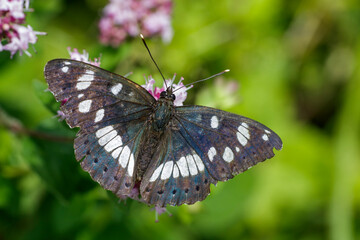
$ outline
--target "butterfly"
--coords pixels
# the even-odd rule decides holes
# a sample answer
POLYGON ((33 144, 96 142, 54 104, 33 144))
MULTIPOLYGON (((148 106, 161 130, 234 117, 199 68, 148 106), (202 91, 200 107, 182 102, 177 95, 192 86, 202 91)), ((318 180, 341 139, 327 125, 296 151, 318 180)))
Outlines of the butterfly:
POLYGON ((138 84, 124 77, 86 63, 67 59, 56 59, 48 62, 45 67, 44 74, 50 90, 57 100, 65 103, 60 107, 70 128, 79 127, 80 129, 74 142, 75 156, 85 171, 104 188, 111 191, 120 197, 129 196, 134 188, 138 188, 142 201, 148 204, 158 206, 189 204, 205 199, 210 194, 210 185, 221 181, 225 181, 261 162, 274 156, 273 149, 281 150, 282 142, 278 135, 267 127, 249 118, 209 107, 193 105, 187 106, 174 106, 175 95, 170 87, 161 93, 158 100, 138 84))

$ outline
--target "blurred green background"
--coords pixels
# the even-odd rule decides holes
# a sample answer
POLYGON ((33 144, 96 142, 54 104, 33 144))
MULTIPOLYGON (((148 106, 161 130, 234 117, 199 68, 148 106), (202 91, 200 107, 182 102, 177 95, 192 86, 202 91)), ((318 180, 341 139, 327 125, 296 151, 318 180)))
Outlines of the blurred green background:
POLYGON ((284 147, 276 156, 227 182, 212 186, 212 193, 207 199, 192 206, 168 207, 173 216, 161 215, 159 224, 154 222, 154 213, 148 206, 129 200, 124 204, 105 191, 82 170, 73 155, 72 139, 76 132, 54 117, 56 106, 50 93, 44 92, 45 84, 43 69, 47 61, 56 58, 68 58, 67 47, 86 49, 92 59, 101 55, 101 67, 120 74, 133 73, 130 78, 140 84, 144 84, 144 75, 153 75, 161 84, 160 77, 139 38, 131 39, 116 49, 99 44, 97 24, 107 0, 89 0, 79 1, 63 0, 35 0, 30 2, 34 12, 27 14, 27 21, 35 30, 47 32, 48 36, 40 36, 35 46, 37 53, 30 57, 16 55, 11 61, 8 52, 0 52, 0 239, 265 239, 360 239, 360 140, 360 68, 360 3, 354 0, 244 0, 204 1, 178 0, 174 2, 173 27, 175 34, 170 44, 164 44, 159 37, 146 40, 165 76, 170 77, 175 73, 185 78, 185 84, 229 68, 231 72, 223 75, 221 81, 215 79, 197 85, 191 90, 185 103, 212 106, 252 118, 272 128, 283 139, 284 147))

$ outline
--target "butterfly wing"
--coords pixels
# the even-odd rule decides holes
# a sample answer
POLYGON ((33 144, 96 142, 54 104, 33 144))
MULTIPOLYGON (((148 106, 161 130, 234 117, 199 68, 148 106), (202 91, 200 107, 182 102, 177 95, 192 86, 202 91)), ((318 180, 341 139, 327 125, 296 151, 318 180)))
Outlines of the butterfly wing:
POLYGON ((89 172, 92 178, 100 183, 104 188, 112 191, 120 196, 129 194, 134 184, 133 178, 135 162, 138 152, 139 143, 143 134, 148 116, 151 112, 151 106, 156 100, 143 88, 137 84, 121 76, 82 62, 65 59, 56 59, 47 63, 44 73, 50 89, 57 101, 64 103, 61 107, 66 121, 70 127, 81 127, 74 142, 76 160, 81 161, 81 165, 84 170, 89 172))
POLYGON ((158 150, 146 174, 140 190, 143 198, 151 204, 163 206, 167 204, 178 205, 185 203, 190 204, 205 199, 210 190, 209 182, 225 181, 246 170, 258 163, 274 156, 273 150, 274 146, 279 151, 282 147, 282 142, 278 135, 264 125, 245 117, 215 109, 199 106, 176 107, 176 113, 164 140, 164 151, 158 150))
POLYGON ((173 129, 180 126, 179 122, 173 121, 177 126, 174 125, 166 130, 164 137, 160 143, 158 148, 154 155, 141 183, 140 190, 141 195, 144 201, 148 203, 163 207, 167 204, 173 205, 190 204, 203 200, 210 192, 210 183, 217 183, 208 172, 195 149, 185 136, 179 131, 173 129))

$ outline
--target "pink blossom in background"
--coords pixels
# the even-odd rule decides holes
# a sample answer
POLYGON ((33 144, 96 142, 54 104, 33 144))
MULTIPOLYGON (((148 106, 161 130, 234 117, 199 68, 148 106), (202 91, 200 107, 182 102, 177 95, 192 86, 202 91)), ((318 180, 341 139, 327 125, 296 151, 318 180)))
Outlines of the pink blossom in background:
POLYGON ((173 35, 173 31, 171 26, 172 0, 110 0, 110 3, 103 9, 103 16, 100 20, 99 24, 100 34, 100 41, 104 44, 111 45, 115 47, 122 43, 127 37, 133 37, 137 36, 141 33, 146 37, 160 35, 163 41, 167 42, 171 41, 173 35))
POLYGON ((175 73, 172 79, 170 79, 166 80, 166 84, 164 83, 162 88, 156 87, 154 87, 155 81, 152 77, 153 76, 149 76, 147 80, 145 77, 145 85, 141 85, 157 100, 160 98, 160 94, 161 92, 166 90, 166 86, 170 87, 171 86, 172 86, 174 94, 176 98, 174 102, 175 107, 176 106, 182 106, 187 96, 187 90, 188 90, 194 86, 186 87, 185 88, 182 82, 184 79, 181 77, 179 82, 176 85, 174 82, 176 75, 175 73))
POLYGON ((29 56, 32 55, 26 50, 29 48, 29 44, 35 44, 37 40, 37 35, 45 35, 46 33, 42 32, 34 31, 30 25, 24 26, 25 20, 25 15, 24 11, 29 11, 29 0, 0 0, 0 41, 3 42, 3 45, 0 44, 0 52, 5 50, 11 52, 11 57, 19 51, 20 57, 23 52, 29 56))
POLYGON ((68 47, 67 49, 71 59, 88 63, 95 66, 100 67, 100 56, 99 58, 95 58, 94 61, 89 60, 89 53, 84 50, 82 54, 81 55, 75 47, 72 52, 71 47, 68 47))

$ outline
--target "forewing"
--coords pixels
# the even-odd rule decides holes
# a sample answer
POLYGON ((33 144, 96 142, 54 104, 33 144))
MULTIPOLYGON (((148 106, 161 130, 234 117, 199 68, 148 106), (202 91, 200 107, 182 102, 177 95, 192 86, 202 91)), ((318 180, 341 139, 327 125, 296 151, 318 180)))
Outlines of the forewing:
POLYGON ((62 102, 61 110, 63 111, 66 121, 70 127, 81 127, 74 144, 76 159, 81 162, 83 169, 89 172, 93 179, 97 181, 106 189, 112 190, 119 195, 128 194, 134 184, 133 180, 135 161, 138 151, 137 147, 142 135, 146 120, 151 111, 151 105, 156 101, 147 91, 137 84, 123 77, 94 66, 78 61, 63 59, 49 61, 45 67, 45 77, 48 83, 50 91, 55 95, 56 100, 62 102))

